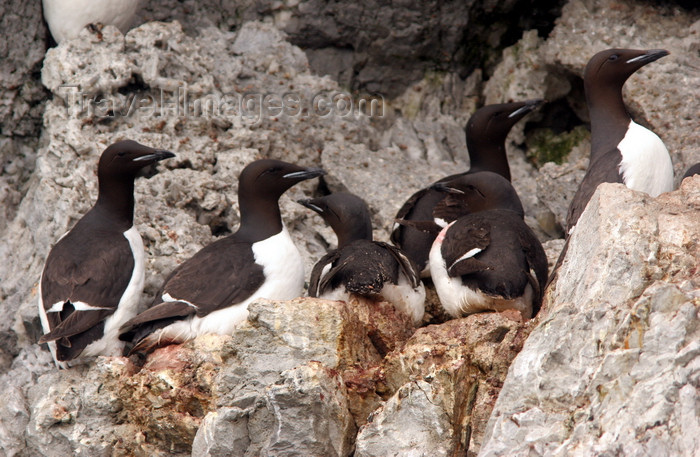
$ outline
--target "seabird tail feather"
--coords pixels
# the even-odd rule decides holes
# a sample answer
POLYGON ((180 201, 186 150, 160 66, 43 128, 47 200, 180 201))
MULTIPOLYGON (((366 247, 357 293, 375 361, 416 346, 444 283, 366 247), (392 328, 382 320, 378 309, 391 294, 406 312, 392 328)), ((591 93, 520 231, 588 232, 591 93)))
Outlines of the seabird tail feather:
POLYGON ((140 353, 147 354, 160 347, 167 346, 171 344, 178 344, 187 340, 186 335, 182 331, 177 334, 168 334, 166 338, 164 338, 166 332, 165 331, 164 327, 176 320, 177 319, 172 319, 159 328, 149 327, 148 333, 142 332, 137 332, 135 339, 136 343, 128 352, 129 356, 140 353))
POLYGON ((119 340, 134 342, 135 346, 130 350, 130 354, 137 352, 148 352, 162 345, 170 344, 166 342, 161 342, 160 330, 175 322, 183 319, 196 313, 196 309, 185 302, 176 301, 174 302, 166 302, 158 304, 139 314, 121 326, 119 340))
MULTIPOLYGON (((39 340, 39 344, 46 343, 50 341, 63 340, 87 331, 102 321, 114 311, 110 309, 96 309, 98 310, 80 311, 74 311, 64 320, 50 331, 42 336, 39 340)), ((70 347, 70 345, 62 344, 65 346, 70 347)))

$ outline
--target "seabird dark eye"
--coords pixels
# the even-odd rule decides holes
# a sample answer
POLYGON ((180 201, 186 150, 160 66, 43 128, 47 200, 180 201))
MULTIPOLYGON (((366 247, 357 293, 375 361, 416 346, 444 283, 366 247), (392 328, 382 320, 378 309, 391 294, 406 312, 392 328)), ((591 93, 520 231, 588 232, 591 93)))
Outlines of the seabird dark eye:
POLYGON ((122 157, 125 156, 126 152, 124 151, 120 151, 119 153, 118 151, 118 156, 122 157))
POLYGON ((613 54, 611 55, 610 55, 608 59, 611 61, 614 61, 618 59, 619 57, 619 55, 617 54, 613 54))

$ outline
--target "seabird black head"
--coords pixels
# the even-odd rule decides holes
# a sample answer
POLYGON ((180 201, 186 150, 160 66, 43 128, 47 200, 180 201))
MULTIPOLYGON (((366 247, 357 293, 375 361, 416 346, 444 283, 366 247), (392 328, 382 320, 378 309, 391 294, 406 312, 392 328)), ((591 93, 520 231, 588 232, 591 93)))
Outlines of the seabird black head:
POLYGON ((156 162, 167 158, 174 157, 174 154, 168 151, 154 149, 131 140, 122 140, 114 143, 105 149, 100 158, 98 166, 98 183, 99 195, 94 209, 105 217, 114 218, 127 228, 131 226, 133 218, 134 198, 134 180, 141 169, 156 162))
POLYGON ((596 54, 590 59, 584 71, 584 84, 588 93, 592 85, 608 85, 621 89, 627 79, 640 68, 669 54, 668 51, 661 49, 643 50, 623 49, 607 49, 596 54))
POLYGON ((155 149, 144 145, 132 140, 122 140, 114 143, 107 147, 101 155, 98 166, 98 177, 100 180, 112 177, 117 178, 121 177, 133 179, 142 168, 164 159, 174 157, 173 153, 168 151, 155 149))
POLYGON ((527 114, 542 104, 545 100, 539 99, 500 104, 491 104, 478 109, 470 118, 465 128, 466 139, 470 160, 471 171, 490 171, 495 172, 510 180, 510 173, 505 153, 505 140, 512 127, 527 114))
POLYGON ((591 161, 597 158, 599 154, 604 153, 616 147, 626 134, 631 119, 623 101, 622 88, 625 82, 636 70, 649 63, 669 54, 666 50, 656 49, 652 50, 608 49, 596 54, 590 59, 584 71, 584 86, 587 105, 591 120, 591 161))
POLYGON ((270 159, 261 159, 248 164, 239 175, 238 199, 241 219, 241 224, 237 235, 254 240, 261 240, 280 232, 283 228, 278 202, 282 194, 294 185, 302 181, 320 176, 326 173, 322 169, 304 167, 278 160, 270 159))
POLYGON ((310 168, 304 167, 278 160, 270 159, 260 159, 249 164, 244 168, 239 177, 239 202, 241 196, 271 199, 277 201, 282 194, 294 185, 302 181, 320 176, 326 173, 321 168, 310 168))
POLYGON ((496 173, 486 171, 475 173, 467 174, 446 182, 435 183, 431 188, 451 195, 453 202, 446 198, 436 208, 436 217, 442 217, 439 213, 441 205, 465 205, 462 209, 472 213, 494 209, 505 209, 513 211, 522 216, 524 212, 521 202, 515 190, 509 181, 496 173))
POLYGON ((338 238, 338 249, 358 239, 372 240, 372 229, 370 212, 366 202, 354 194, 343 192, 339 192, 319 198, 298 200, 300 204, 318 213, 332 228, 338 238))

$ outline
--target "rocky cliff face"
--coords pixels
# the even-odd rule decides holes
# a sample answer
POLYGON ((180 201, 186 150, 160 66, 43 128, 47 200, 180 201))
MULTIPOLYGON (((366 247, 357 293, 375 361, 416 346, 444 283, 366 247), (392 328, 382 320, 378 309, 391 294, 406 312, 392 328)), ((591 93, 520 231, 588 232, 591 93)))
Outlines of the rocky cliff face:
POLYGON ((8 222, 15 217, 17 208, 27 187, 36 156, 43 112, 43 101, 47 95, 38 78, 48 39, 48 31, 42 23, 41 5, 37 2, 27 5, 22 2, 13 0, 0 4, 0 25, 6 38, 0 44, 0 79, 3 83, 0 92, 0 163, 2 167, 0 175, 0 199, 3 204, 0 210, 0 232, 4 231, 8 222))
POLYGON ((543 36, 550 32, 564 2, 560 0, 542 0, 530 14, 523 15, 518 12, 530 7, 528 0, 463 1, 430 1, 396 3, 373 0, 362 0, 355 2, 328 2, 316 0, 297 0, 281 2, 268 0, 221 1, 166 0, 144 6, 142 20, 180 20, 189 34, 197 34, 202 27, 213 26, 233 31, 247 21, 264 19, 273 23, 287 34, 289 41, 305 50, 311 67, 316 73, 331 75, 344 88, 380 93, 392 98, 398 96, 411 84, 422 79, 429 71, 454 72, 464 78, 476 68, 493 67, 502 48, 514 44, 520 37, 522 30, 536 30, 543 36))
POLYGON ((611 452, 620 455, 695 455, 700 448, 697 433, 700 425, 697 412, 700 365, 698 312, 700 304, 699 248, 700 177, 684 180, 680 190, 653 199, 617 184, 602 184, 584 213, 585 225, 577 226, 556 283, 548 290, 546 315, 533 331, 513 364, 487 427, 487 436, 479 456, 530 455, 533 449, 541 455, 596 455, 611 452))
POLYGON ((0 323, 0 456, 196 455, 364 455, 589 455, 598 453, 688 455, 698 454, 698 350, 700 177, 686 180, 678 190, 655 199, 615 185, 602 186, 582 217, 540 317, 526 324, 501 314, 482 314, 446 322, 432 295, 424 325, 416 329, 390 306, 305 299, 252 303, 250 319, 231 336, 209 336, 157 351, 145 361, 106 357, 59 373, 37 341, 36 287, 49 246, 91 206, 96 192, 95 166, 101 150, 116 139, 131 138, 178 154, 136 184, 136 224, 144 239, 147 256, 147 281, 141 306, 147 306, 167 272, 203 246, 237 227, 236 182, 243 165, 258 157, 274 157, 327 169, 326 180, 294 187, 281 201, 283 217, 305 258, 307 271, 335 239, 321 220, 291 200, 343 188, 363 196, 371 206, 377 239, 386 240, 395 212, 408 195, 434 179, 469 166, 462 127, 475 108, 484 103, 540 97, 550 102, 512 130, 507 147, 515 184, 526 208, 527 221, 543 240, 553 263, 561 248, 561 221, 587 163, 588 141, 580 75, 589 56, 606 47, 666 48, 671 55, 643 69, 626 83, 626 100, 637 121, 655 130, 670 150, 677 177, 700 158, 696 101, 700 85, 700 11, 655 3, 569 0, 560 10, 533 13, 533 19, 561 13, 542 27, 529 22, 494 29, 493 39, 476 61, 458 57, 484 36, 484 28, 463 32, 475 17, 493 20, 515 2, 462 2, 469 20, 444 10, 422 21, 430 7, 374 8, 371 2, 340 4, 241 2, 164 2, 142 11, 143 24, 124 35, 110 26, 47 50, 38 76, 47 31, 36 17, 10 2, 6 8, 18 17, 17 47, 0 48, 2 71, 16 79, 2 91, 2 122, 0 192, 4 210, 0 219, 0 305, 6 317, 0 323), (424 56, 439 49, 452 55, 439 65, 427 64, 424 56), (352 34, 363 23, 377 26, 363 36, 352 34), (189 18, 185 26, 171 20, 189 18))

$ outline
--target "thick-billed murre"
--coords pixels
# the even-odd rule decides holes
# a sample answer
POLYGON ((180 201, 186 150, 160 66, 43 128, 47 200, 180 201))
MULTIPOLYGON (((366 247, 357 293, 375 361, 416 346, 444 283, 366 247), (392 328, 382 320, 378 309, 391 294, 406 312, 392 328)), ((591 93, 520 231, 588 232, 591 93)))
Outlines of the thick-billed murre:
POLYGON ((204 333, 230 334, 248 316, 247 305, 257 298, 289 300, 300 296, 303 292, 304 280, 303 260, 282 221, 278 200, 285 191, 301 181, 320 176, 325 172, 318 168, 308 168, 277 160, 265 159, 253 162, 245 167, 239 177, 238 199, 240 212, 240 226, 235 233, 211 243, 175 269, 166 279, 152 306, 122 326, 120 337, 135 344, 130 352, 146 352, 163 345, 184 342, 204 333))
POLYGON ((509 181, 491 172, 480 172, 459 177, 451 181, 434 185, 436 190, 449 193, 464 203, 470 210, 468 214, 453 221, 440 231, 431 248, 429 259, 432 280, 442 305, 450 316, 457 317, 481 311, 513 309, 519 310, 523 318, 533 317, 539 311, 547 275, 547 258, 540 242, 523 220, 522 207, 515 191, 509 181))
POLYGON ((622 89, 625 82, 638 69, 669 54, 667 50, 608 49, 595 54, 589 61, 584 71, 584 89, 591 122, 591 150, 589 164, 585 175, 569 207, 566 224, 569 235, 598 185, 604 182, 623 183, 629 188, 645 192, 654 197, 673 189, 673 168, 668 151, 662 141, 656 134, 634 122, 628 113, 623 100, 622 89))
POLYGON ((158 161, 175 156, 171 152, 154 149, 130 140, 115 142, 104 150, 98 164, 98 179, 99 193, 95 205, 57 242, 48 255, 40 281, 38 308, 45 335, 38 342, 48 344, 56 364, 62 368, 69 367, 69 361, 79 358, 100 355, 121 355, 124 345, 118 338, 119 327, 136 314, 138 302, 144 283, 144 250, 141 238, 133 224, 134 202, 134 180, 139 170, 158 161))
POLYGON ((415 266, 399 249, 389 244, 373 240, 370 213, 366 203, 359 197, 351 193, 339 192, 324 197, 302 200, 298 200, 300 204, 316 212, 333 228, 338 240, 337 248, 330 251, 314 265, 310 280, 309 296, 350 302, 353 297, 362 297, 389 302, 410 317, 416 325, 421 322, 425 309, 425 291, 415 266))

